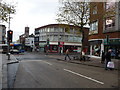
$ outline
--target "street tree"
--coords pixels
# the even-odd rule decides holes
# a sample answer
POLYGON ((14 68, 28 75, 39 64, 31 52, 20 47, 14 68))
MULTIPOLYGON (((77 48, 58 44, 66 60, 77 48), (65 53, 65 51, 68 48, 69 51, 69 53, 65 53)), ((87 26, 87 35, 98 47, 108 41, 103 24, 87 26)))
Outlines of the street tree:
POLYGON ((13 5, 8 4, 4 2, 0 1, 0 21, 3 21, 8 22, 9 18, 10 18, 9 15, 11 14, 15 14, 16 10, 15 11, 15 6, 13 5))
POLYGON ((83 49, 84 34, 85 33, 84 28, 87 24, 88 26, 90 19, 89 21, 89 17, 90 3, 88 2, 75 2, 72 0, 73 1, 69 0, 67 0, 59 2, 61 3, 61 6, 59 7, 59 11, 57 15, 57 19, 56 20, 60 23, 64 23, 69 24, 80 27, 79 31, 82 35, 82 45, 81 52, 83 49))

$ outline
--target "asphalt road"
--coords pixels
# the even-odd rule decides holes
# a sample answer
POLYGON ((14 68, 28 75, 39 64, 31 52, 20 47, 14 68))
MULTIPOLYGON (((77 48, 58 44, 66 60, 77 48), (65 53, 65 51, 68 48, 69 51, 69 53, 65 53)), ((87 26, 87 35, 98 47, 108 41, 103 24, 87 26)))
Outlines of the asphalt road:
POLYGON ((16 56, 20 61, 21 59, 19 66, 16 77, 14 85, 14 88, 112 88, 117 87, 118 83, 118 75, 117 71, 106 71, 102 68, 89 66, 84 65, 80 65, 56 60, 51 57, 45 55, 33 54, 27 53, 24 55, 16 55, 16 56))

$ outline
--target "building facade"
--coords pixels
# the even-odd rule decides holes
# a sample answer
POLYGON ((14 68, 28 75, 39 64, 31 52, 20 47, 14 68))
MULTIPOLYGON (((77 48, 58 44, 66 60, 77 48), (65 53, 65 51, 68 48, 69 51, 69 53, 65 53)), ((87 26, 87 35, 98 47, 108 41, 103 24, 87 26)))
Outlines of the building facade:
POLYGON ((80 51, 80 48, 82 44, 81 43, 82 36, 80 32, 79 31, 79 27, 76 27, 72 25, 62 24, 48 24, 50 25, 43 26, 35 29, 35 45, 36 49, 39 49, 39 51, 43 51, 46 52, 46 50, 49 50, 49 52, 58 52, 62 53, 65 52, 65 51, 68 47, 71 51, 72 52, 76 50, 77 52, 77 50, 80 51))
POLYGON ((21 43, 23 47, 22 47, 24 50, 25 46, 25 38, 29 37, 29 27, 25 27, 25 33, 19 36, 20 45, 21 43))
POLYGON ((32 34, 30 35, 26 38, 25 39, 25 47, 26 51, 34 51, 34 35, 32 34))
POLYGON ((108 2, 91 2, 90 15, 90 24, 89 37, 90 51, 90 55, 97 56, 101 57, 101 53, 102 51, 107 52, 108 49, 112 49, 112 53, 111 55, 115 58, 120 58, 120 53, 119 55, 120 51, 120 2, 114 2, 110 1, 108 2))
POLYGON ((6 29, 5 25, 0 25, 0 44, 5 44, 6 42, 6 29))

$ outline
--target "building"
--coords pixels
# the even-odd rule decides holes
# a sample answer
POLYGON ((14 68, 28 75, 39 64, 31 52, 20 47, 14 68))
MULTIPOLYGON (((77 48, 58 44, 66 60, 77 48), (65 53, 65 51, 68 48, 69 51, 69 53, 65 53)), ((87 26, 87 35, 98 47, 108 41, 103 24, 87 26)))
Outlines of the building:
POLYGON ((0 25, 0 44, 5 44, 6 42, 6 29, 5 25, 0 25))
POLYGON ((25 38, 29 37, 29 27, 25 27, 25 33, 19 36, 20 45, 21 44, 24 46, 22 47, 24 50, 25 44, 25 38))
MULTIPOLYGON (((39 51, 43 51, 46 52, 46 50, 49 50, 49 52, 58 52, 62 53, 65 52, 65 51, 68 47, 71 51, 72 52, 76 50, 77 52, 77 50, 80 51, 82 45, 81 42, 82 36, 79 30, 81 28, 77 27, 73 26, 74 25, 60 24, 50 24, 48 25, 36 28, 35 31, 35 44, 36 50, 39 49, 39 51)), ((87 33, 88 32, 88 28, 84 28, 84 31, 85 29, 87 33)))
POLYGON ((107 52, 108 49, 112 49, 112 53, 111 55, 115 58, 120 58, 120 2, 114 2, 111 0, 111 1, 104 3, 106 2, 91 2, 90 15, 90 24, 89 37, 90 51, 90 55, 97 56, 101 57, 101 52, 103 51, 107 52), (111 10, 115 9, 114 10, 114 11, 111 10), (107 14, 106 16, 104 15, 107 14), (115 14, 114 12, 115 10, 115 14), (113 13, 110 13, 111 12, 113 13))
POLYGON ((25 38, 25 47, 26 51, 34 51, 34 35, 32 34, 30 35, 29 36, 25 38))

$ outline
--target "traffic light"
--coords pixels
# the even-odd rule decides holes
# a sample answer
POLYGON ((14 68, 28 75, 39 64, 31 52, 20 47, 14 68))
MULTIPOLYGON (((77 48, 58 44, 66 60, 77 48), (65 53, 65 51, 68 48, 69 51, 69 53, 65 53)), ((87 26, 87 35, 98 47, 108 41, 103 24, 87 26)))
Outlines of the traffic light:
POLYGON ((7 31, 7 38, 8 42, 12 42, 13 31, 12 30, 8 30, 10 31, 7 31))

